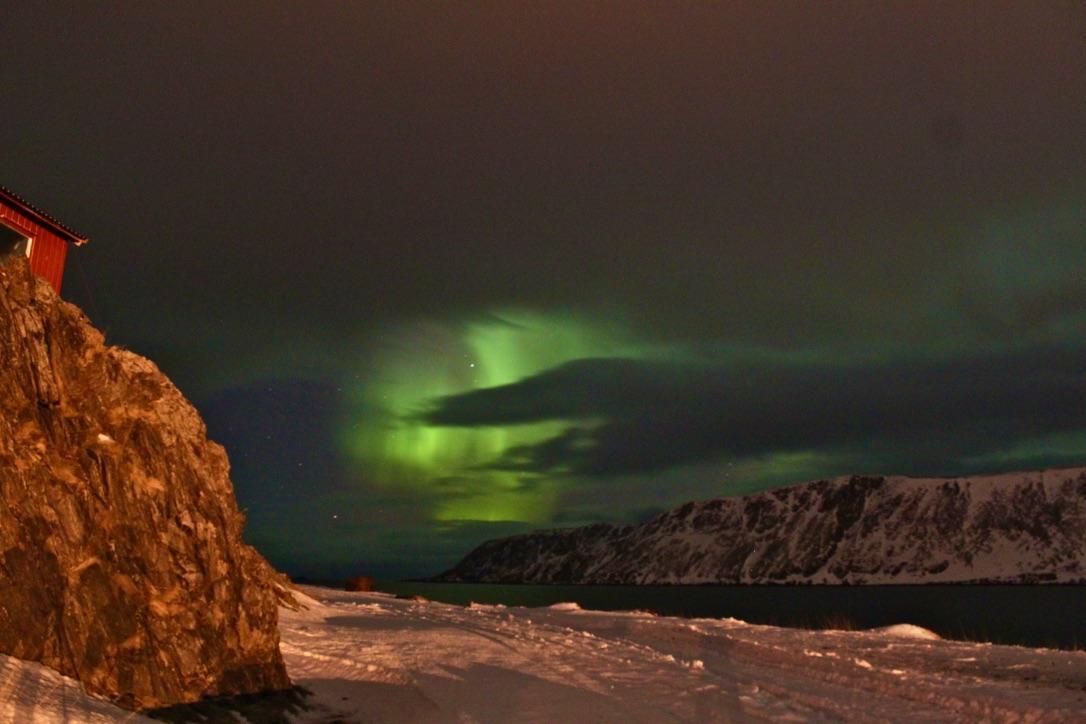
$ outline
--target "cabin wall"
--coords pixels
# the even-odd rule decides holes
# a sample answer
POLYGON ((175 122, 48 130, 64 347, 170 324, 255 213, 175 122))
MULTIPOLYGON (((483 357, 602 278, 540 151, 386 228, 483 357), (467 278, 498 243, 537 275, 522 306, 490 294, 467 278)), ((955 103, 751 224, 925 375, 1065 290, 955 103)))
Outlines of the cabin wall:
POLYGON ((30 255, 30 265, 33 272, 50 283, 59 295, 61 287, 68 244, 63 240, 51 234, 34 238, 30 255))
POLYGON ((68 243, 45 227, 10 207, 0 203, 0 222, 31 239, 30 254, 30 265, 33 272, 50 283, 59 294, 62 282, 68 243))

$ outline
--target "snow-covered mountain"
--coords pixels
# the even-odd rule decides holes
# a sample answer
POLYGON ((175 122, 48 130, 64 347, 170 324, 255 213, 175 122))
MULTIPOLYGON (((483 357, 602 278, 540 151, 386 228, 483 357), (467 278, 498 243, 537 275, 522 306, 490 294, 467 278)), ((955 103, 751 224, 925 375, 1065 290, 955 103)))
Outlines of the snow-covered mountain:
POLYGON ((934 479, 856 476, 816 481, 747 496, 688 503, 640 525, 617 526, 603 525, 535 532, 483 543, 437 580, 485 582, 646 584, 756 583, 811 583, 1086 582, 1086 467, 984 476, 934 479))

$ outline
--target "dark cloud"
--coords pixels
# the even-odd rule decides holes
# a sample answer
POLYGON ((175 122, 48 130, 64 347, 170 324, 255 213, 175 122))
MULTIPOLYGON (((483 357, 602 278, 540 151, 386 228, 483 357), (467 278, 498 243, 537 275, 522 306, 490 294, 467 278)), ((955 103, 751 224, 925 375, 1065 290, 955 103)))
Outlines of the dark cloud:
POLYGON ((871 445, 870 459, 878 459, 880 446, 892 448, 898 460, 911 460, 910 469, 953 464, 963 453, 980 454, 1020 439, 1086 427, 1086 349, 1048 347, 1013 351, 939 362, 896 362, 826 366, 787 364, 751 366, 657 363, 622 359, 580 360, 513 384, 439 399, 425 418, 430 424, 470 426, 506 425, 551 420, 597 420, 597 424, 578 424, 539 444, 512 448, 493 466, 526 471, 603 476, 653 471, 719 457, 741 459, 777 451, 804 449, 845 449, 871 445))
MULTIPOLYGON (((509 385, 483 389, 441 399, 420 419, 434 425, 457 426, 503 425, 534 422, 542 420, 590 417, 595 414, 624 415, 652 406, 676 402, 676 378, 691 372, 690 368, 664 363, 656 364, 626 359, 580 359, 509 385), (630 390, 639 390, 639 396, 630 396, 630 390)), ((703 372, 697 376, 704 379, 707 375, 703 372)))

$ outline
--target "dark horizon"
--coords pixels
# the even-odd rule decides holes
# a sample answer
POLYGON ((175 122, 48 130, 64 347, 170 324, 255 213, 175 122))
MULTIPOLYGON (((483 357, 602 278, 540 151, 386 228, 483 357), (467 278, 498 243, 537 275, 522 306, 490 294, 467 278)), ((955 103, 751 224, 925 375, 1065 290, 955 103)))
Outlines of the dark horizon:
POLYGON ((49 2, 2 11, 12 35, 0 50, 0 79, 10 101, 1 127, 0 182, 92 240, 69 255, 64 291, 116 343, 152 358, 194 402, 229 455, 250 542, 286 571, 404 577, 437 574, 483 540, 540 528, 638 520, 682 503, 843 474, 966 474, 1086 464, 1086 90, 1086 8, 1080 3, 950 3, 714 6, 616 2, 443 6, 406 2, 288 4, 243 0, 229 4, 75 6, 49 2))

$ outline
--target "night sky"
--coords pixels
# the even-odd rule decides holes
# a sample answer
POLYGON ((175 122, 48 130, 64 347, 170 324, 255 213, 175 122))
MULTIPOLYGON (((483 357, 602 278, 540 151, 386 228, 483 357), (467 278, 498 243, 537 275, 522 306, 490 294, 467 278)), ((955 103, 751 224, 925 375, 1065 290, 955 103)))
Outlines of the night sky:
POLYGON ((954 474, 1086 463, 1086 5, 1081 2, 973 3, 569 3, 238 2, 6 3, 0 11, 1 182, 93 241, 70 255, 63 296, 81 305, 109 340, 153 358, 204 413, 212 437, 227 447, 250 541, 286 572, 320 578, 357 573, 397 576, 436 574, 484 539, 544 527, 640 520, 679 503, 847 473, 954 474))

